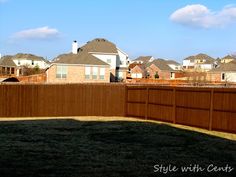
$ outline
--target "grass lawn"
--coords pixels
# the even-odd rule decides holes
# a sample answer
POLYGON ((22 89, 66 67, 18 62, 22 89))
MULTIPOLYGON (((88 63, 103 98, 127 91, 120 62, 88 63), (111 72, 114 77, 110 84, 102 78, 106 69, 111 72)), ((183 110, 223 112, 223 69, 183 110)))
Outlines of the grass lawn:
POLYGON ((126 177, 183 176, 192 176, 190 177, 207 176, 218 177, 236 176, 236 141, 205 134, 177 128, 167 125, 148 122, 116 120, 112 121, 84 121, 72 119, 53 119, 49 120, 31 120, 9 121, 0 121, 0 177, 8 176, 43 177, 126 177), (201 167, 202 171, 188 172, 182 172, 182 168, 188 166, 197 167, 201 167), (166 171, 161 166, 176 166, 177 171, 164 174, 166 171), (230 172, 230 168, 235 168, 231 171, 230 172))

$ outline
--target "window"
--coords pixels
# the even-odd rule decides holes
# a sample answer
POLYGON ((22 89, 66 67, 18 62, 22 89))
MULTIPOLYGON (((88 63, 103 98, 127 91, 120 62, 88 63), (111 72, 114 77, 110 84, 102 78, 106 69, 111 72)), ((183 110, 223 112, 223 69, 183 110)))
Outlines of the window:
POLYGON ((56 78, 67 78, 67 66, 57 66, 56 71, 56 78))
POLYGON ((170 78, 173 79, 175 78, 175 73, 173 72, 169 73, 171 74, 170 78))
POLYGON ((6 74, 6 68, 4 66, 2 69, 2 74, 6 74))
POLYGON ((18 61, 18 65, 20 65, 21 64, 19 59, 18 61))
POLYGON ((221 80, 224 81, 225 81, 225 73, 221 73, 221 80))
POLYGON ((97 79, 98 71, 98 67, 93 67, 92 75, 92 79, 97 79))
POLYGON ((90 79, 91 67, 85 67, 85 79, 90 79))
POLYGON ((10 74, 10 67, 7 67, 7 74, 10 74))
POLYGON ((34 65, 34 60, 32 60, 32 65, 34 65))
POLYGON ((11 68, 11 74, 14 74, 15 73, 15 69, 13 68, 11 68))
POLYGON ((105 68, 100 68, 100 79, 103 80, 105 79, 105 68))
POLYGON ((107 63, 110 64, 111 64, 111 59, 107 59, 107 63))

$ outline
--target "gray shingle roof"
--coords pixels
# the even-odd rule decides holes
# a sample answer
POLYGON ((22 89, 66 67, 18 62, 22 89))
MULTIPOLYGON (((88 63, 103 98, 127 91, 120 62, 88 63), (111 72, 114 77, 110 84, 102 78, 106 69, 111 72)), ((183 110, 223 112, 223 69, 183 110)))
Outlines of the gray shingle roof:
POLYGON ((77 54, 71 54, 73 53, 59 55, 59 56, 55 58, 52 62, 52 63, 56 63, 71 64, 76 64, 93 65, 110 65, 105 62, 104 62, 90 54, 85 51, 82 51, 77 54))
POLYGON ((167 64, 180 65, 179 63, 173 60, 166 60, 166 62, 167 64))
POLYGON ((93 53, 94 52, 109 53, 113 53, 118 54, 117 49, 115 44, 103 38, 97 38, 91 41, 88 41, 85 45, 78 49, 78 52, 85 50, 85 51, 93 53))
POLYGON ((90 53, 97 53, 95 52, 103 53, 107 53, 118 54, 117 50, 116 45, 105 39, 101 38, 97 38, 93 40, 88 42, 83 46, 78 49, 78 53, 76 54, 68 53, 70 54, 64 54, 60 55, 53 60, 52 63, 56 63, 73 64, 78 64, 97 65, 106 65, 110 66, 107 63, 97 58, 90 53))
POLYGON ((22 59, 31 60, 38 61, 42 61, 43 59, 43 61, 47 60, 42 57, 31 54, 30 54, 19 53, 15 55, 11 58, 14 59, 18 59, 18 60, 22 59))
POLYGON ((151 56, 141 56, 132 61, 143 61, 144 65, 146 63, 148 63, 148 61, 153 57, 151 56))
POLYGON ((169 67, 166 61, 167 60, 159 59, 155 59, 155 60, 148 64, 148 66, 151 66, 153 64, 159 68, 160 70, 169 71, 175 71, 170 67, 169 67))
POLYGON ((0 60, 0 66, 12 67, 16 67, 16 64, 13 62, 12 57, 13 56, 7 55, 5 56, 3 56, 0 60))
POLYGON ((201 60, 205 59, 207 61, 203 63, 204 65, 204 63, 207 64, 211 62, 212 63, 213 63, 215 59, 205 54, 200 53, 200 54, 194 56, 190 56, 184 59, 185 60, 195 61, 196 60, 201 60))
POLYGON ((222 72, 227 71, 231 72, 234 71, 235 73, 236 69, 236 61, 232 61, 228 63, 220 63, 220 65, 216 68, 213 69, 209 72, 222 72))
POLYGON ((236 57, 235 57, 231 55, 227 55, 221 59, 236 59, 236 57))

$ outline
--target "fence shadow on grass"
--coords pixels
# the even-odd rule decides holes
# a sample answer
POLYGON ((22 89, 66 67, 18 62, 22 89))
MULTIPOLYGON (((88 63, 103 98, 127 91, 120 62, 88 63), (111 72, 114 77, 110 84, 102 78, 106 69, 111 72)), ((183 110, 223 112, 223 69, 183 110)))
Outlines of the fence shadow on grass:
POLYGON ((0 162, 0 173, 2 177, 9 176, 48 176, 62 177, 81 176, 85 177, 98 176, 120 177, 133 176, 222 176, 235 176, 235 169, 231 172, 207 172, 206 168, 212 164, 219 167, 226 167, 227 164, 234 168, 236 167, 236 142, 196 132, 174 128, 170 126, 144 122, 113 121, 105 122, 92 121, 60 120, 50 120, 20 121, 10 121, 0 122, 0 151, 1 155, 0 162), (154 165, 162 165, 167 165, 171 164, 176 166, 180 169, 175 172, 170 172, 166 175, 159 171, 154 174, 154 165), (196 164, 205 169, 203 172, 196 172, 182 173, 180 167, 192 165, 196 164))

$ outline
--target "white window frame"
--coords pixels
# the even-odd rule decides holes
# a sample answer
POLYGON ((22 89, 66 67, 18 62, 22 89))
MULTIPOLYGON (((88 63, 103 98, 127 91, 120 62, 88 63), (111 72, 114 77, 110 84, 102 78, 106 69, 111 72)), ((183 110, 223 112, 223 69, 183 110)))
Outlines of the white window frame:
POLYGON ((105 68, 100 68, 99 77, 100 80, 104 80, 105 78, 105 68))
POLYGON ((97 79, 98 77, 98 67, 93 67, 92 70, 92 79, 97 79))
POLYGON ((68 71, 66 70, 68 70, 67 66, 59 65, 57 65, 56 68, 56 78, 61 79, 66 79, 67 77, 68 71))
POLYGON ((85 69, 85 79, 90 79, 91 71, 91 67, 86 66, 85 69))

